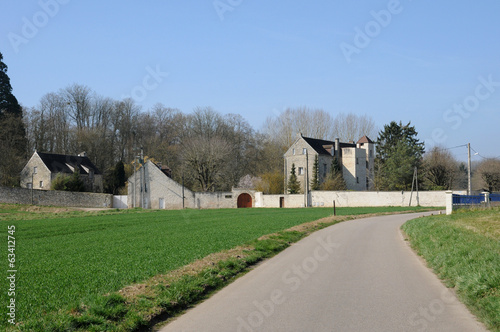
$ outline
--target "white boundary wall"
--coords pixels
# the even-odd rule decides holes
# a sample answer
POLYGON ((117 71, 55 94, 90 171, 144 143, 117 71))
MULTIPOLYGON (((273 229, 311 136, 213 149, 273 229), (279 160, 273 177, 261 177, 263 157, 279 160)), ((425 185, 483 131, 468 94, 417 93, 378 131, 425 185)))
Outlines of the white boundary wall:
MULTIPOLYGON (((309 196, 309 206, 314 207, 333 207, 334 200, 336 207, 366 207, 389 206, 409 206, 410 199, 412 195, 411 206, 443 207, 446 206, 446 191, 419 191, 417 200, 417 192, 401 191, 381 192, 371 191, 312 191, 309 196)), ((256 193, 256 200, 255 207, 264 207, 269 208, 280 207, 280 198, 284 199, 284 208, 296 208, 306 206, 306 199, 304 195, 264 195, 260 193, 256 193)), ((463 194, 463 191, 457 191, 453 193, 463 194)))

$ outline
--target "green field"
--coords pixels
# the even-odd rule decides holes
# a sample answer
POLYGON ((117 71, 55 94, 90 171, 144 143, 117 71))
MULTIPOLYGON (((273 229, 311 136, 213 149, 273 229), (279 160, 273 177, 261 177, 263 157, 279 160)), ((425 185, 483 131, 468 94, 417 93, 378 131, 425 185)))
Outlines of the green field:
POLYGON ((407 235, 411 244, 441 279, 450 287, 455 289, 460 300, 492 331, 500 331, 500 208, 490 210, 478 211, 460 211, 449 216, 435 216, 412 220, 403 225, 402 229, 407 235))
MULTIPOLYGON (((61 212, 57 215, 50 212, 29 212, 17 207, 0 205, 0 218, 3 236, 7 240, 7 226, 15 225, 16 257, 16 322, 42 321, 60 310, 67 310, 98 301, 102 295, 117 291, 128 285, 140 282, 152 277, 178 268, 213 253, 247 243, 264 235, 281 231, 296 225, 326 217, 332 214, 332 209, 321 208, 307 209, 244 209, 210 210, 156 211, 131 210, 119 212, 114 210, 100 213, 61 212)), ((348 215, 383 212, 409 211, 409 208, 337 208, 337 215, 348 215)), ((0 312, 2 319, 0 326, 8 326, 6 319, 6 306, 2 304, 0 312)), ((4 271, 8 271, 6 244, 1 265, 4 271)), ((1 291, 1 304, 8 303, 7 292, 1 291)), ((3 277, 2 289, 9 289, 8 281, 3 277)))

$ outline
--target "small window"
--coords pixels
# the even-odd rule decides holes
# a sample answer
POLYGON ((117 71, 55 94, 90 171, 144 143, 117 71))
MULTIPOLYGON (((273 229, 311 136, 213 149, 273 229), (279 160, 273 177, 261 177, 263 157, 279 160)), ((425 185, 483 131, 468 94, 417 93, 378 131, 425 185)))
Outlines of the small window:
POLYGON ((327 164, 323 164, 324 167, 323 168, 324 172, 323 170, 323 175, 326 176, 327 172, 327 164))
POLYGON ((292 150, 293 155, 297 154, 295 153, 295 149, 292 150))
POLYGON ((303 148, 302 154, 304 155, 307 154, 307 148, 303 148))
POLYGON ((360 184, 359 183, 359 177, 356 177, 356 183, 360 184))
POLYGON ((360 158, 356 157, 356 162, 357 166, 359 163, 359 159, 360 158))
POLYGON ((33 189, 33 187, 32 183, 27 183, 27 188, 29 189, 33 189))
POLYGON ((226 200, 227 199, 231 199, 232 197, 232 195, 225 195, 226 200))
POLYGON ((37 166, 34 166, 33 169, 33 174, 37 174, 37 166))
POLYGON ((39 187, 42 188, 43 188, 43 181, 40 181, 39 183, 39 187))
POLYGON ((304 168, 303 167, 299 167, 298 171, 298 175, 303 175, 304 173, 304 168))

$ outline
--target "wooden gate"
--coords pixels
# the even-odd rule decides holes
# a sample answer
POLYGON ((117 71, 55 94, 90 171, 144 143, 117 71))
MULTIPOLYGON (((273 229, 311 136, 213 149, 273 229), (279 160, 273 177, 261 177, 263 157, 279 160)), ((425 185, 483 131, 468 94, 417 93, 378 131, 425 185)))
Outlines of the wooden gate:
POLYGON ((247 194, 248 193, 243 193, 238 196, 237 203, 237 207, 240 208, 251 208, 252 206, 252 199, 251 195, 247 194))

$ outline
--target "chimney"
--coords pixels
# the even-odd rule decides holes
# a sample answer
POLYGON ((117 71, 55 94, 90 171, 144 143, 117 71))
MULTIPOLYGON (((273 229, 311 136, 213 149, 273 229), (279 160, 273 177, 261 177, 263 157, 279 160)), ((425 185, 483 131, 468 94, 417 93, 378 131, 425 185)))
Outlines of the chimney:
POLYGON ((333 155, 338 156, 339 156, 340 142, 339 138, 335 138, 335 143, 334 148, 335 154, 333 155))

